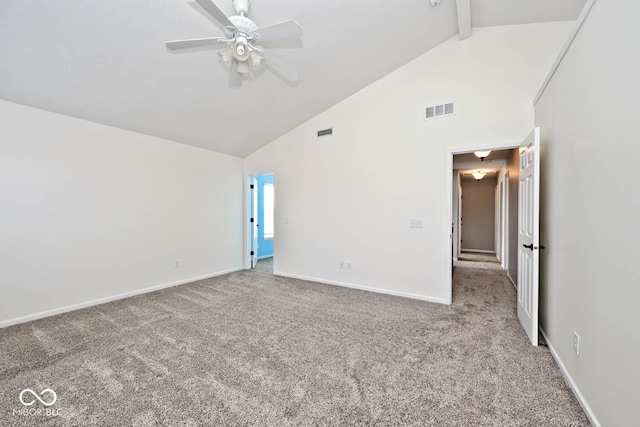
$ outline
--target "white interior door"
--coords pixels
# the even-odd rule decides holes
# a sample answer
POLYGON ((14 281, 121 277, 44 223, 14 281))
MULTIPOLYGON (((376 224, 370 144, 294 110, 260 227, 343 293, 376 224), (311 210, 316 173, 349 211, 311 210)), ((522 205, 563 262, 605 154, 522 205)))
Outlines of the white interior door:
POLYGON ((518 249, 517 314, 533 346, 538 346, 539 265, 540 244, 539 240, 540 168, 540 130, 536 127, 520 146, 519 153, 518 233, 518 249))
POLYGON ((251 268, 255 268, 257 264, 258 260, 258 183, 256 178, 252 176, 251 181, 251 231, 252 235, 251 242, 251 268))

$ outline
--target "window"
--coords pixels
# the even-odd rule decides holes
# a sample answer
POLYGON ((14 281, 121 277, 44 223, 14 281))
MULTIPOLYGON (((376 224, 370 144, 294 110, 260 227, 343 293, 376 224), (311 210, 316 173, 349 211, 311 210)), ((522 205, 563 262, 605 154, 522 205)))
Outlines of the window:
POLYGON ((274 184, 270 183, 265 183, 263 186, 264 203, 263 201, 264 217, 263 225, 264 227, 264 239, 274 239, 274 184))

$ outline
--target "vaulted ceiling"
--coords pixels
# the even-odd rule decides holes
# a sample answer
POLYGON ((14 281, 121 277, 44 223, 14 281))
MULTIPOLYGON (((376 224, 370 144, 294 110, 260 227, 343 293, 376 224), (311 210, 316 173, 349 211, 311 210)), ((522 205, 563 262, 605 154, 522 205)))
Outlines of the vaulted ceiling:
MULTIPOLYGON (((263 44, 299 71, 300 81, 293 85, 267 69, 244 81, 240 89, 227 88, 227 71, 214 48, 206 47, 179 52, 168 51, 164 43, 168 40, 223 36, 223 30, 197 3, 187 0, 81 1, 1 0, 0 5, 0 98, 38 108, 233 155, 243 157, 455 35, 459 32, 458 7, 462 18, 469 15, 472 27, 575 20, 586 0, 457 0, 444 0, 434 8, 429 0, 328 0, 313 2, 286 0, 252 0, 249 17, 260 27, 292 19, 302 25, 304 36, 300 42, 273 42, 263 44)), ((232 0, 214 0, 219 8, 229 16, 234 14, 232 0)))

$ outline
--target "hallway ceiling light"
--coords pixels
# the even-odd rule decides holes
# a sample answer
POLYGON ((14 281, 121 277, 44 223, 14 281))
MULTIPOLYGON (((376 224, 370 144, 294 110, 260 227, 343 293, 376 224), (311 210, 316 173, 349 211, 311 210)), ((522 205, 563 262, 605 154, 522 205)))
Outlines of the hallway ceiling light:
POLYGON ((492 152, 489 150, 485 151, 478 151, 474 152, 475 156, 481 159, 481 161, 485 161, 483 160, 492 152))
POLYGON ((472 173, 473 177, 478 181, 480 181, 486 174, 487 173, 479 170, 477 171, 472 173))

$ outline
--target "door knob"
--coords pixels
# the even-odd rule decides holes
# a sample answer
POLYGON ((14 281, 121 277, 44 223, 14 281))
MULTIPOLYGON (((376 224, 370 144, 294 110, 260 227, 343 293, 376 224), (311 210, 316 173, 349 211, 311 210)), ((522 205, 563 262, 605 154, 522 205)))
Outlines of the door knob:
POLYGON ((522 246, 531 250, 533 250, 533 244, 528 244, 530 245, 523 244, 522 246))

